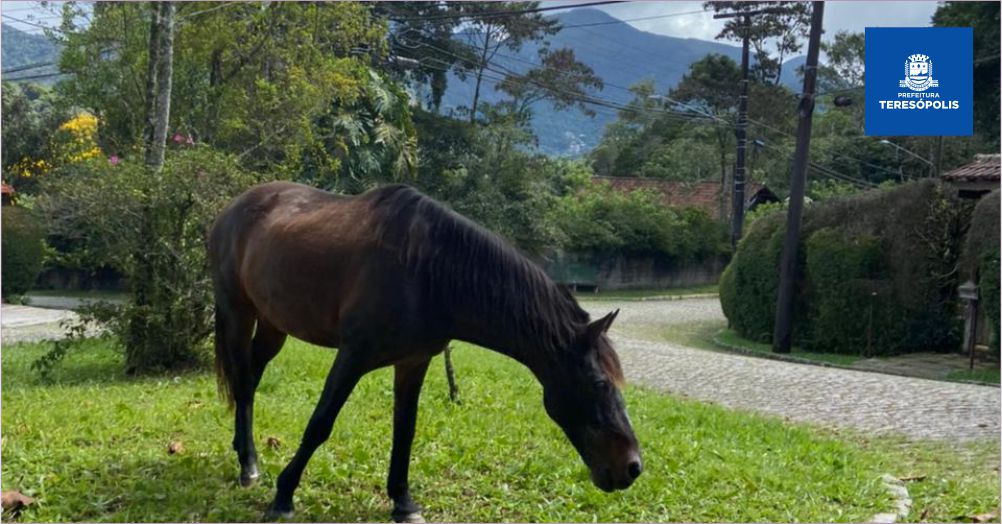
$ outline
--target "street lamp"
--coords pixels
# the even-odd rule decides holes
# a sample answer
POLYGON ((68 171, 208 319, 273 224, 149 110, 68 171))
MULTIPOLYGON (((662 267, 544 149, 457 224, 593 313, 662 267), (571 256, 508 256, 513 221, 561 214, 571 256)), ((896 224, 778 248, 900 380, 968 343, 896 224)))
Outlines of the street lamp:
POLYGON ((930 175, 935 168, 935 164, 929 160, 911 151, 885 139, 881 139, 879 143, 891 146, 898 150, 902 151, 907 154, 929 165, 930 167, 930 175))

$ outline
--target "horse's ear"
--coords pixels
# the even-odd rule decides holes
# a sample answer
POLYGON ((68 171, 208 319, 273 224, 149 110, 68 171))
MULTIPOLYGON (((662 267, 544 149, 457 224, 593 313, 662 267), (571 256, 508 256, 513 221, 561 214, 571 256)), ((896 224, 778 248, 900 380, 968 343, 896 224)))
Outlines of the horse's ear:
POLYGON ((587 340, 591 343, 598 340, 599 336, 607 331, 619 313, 619 309, 614 311, 599 319, 588 324, 586 331, 587 340))

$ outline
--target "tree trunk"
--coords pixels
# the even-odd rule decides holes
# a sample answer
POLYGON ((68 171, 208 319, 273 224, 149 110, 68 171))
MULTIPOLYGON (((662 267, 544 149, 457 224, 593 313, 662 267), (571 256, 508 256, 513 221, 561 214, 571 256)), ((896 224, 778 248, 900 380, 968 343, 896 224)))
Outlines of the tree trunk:
POLYGON ((155 6, 158 12, 156 18, 157 30, 151 35, 150 60, 155 62, 155 95, 153 99, 153 112, 146 118, 151 127, 147 132, 152 138, 146 150, 146 164, 156 170, 163 167, 168 129, 172 83, 172 69, 174 26, 174 6, 172 2, 161 2, 155 6))
POLYGON ((153 140, 153 130, 155 126, 156 104, 157 56, 157 49, 159 44, 160 12, 158 4, 150 3, 151 21, 149 38, 148 53, 147 75, 145 89, 145 117, 143 137, 144 151, 151 151, 153 140))
POLYGON ((487 66, 487 57, 491 36, 491 32, 489 28, 485 33, 484 41, 484 45, 480 62, 478 66, 474 95, 470 116, 470 123, 475 123, 483 74, 487 66))

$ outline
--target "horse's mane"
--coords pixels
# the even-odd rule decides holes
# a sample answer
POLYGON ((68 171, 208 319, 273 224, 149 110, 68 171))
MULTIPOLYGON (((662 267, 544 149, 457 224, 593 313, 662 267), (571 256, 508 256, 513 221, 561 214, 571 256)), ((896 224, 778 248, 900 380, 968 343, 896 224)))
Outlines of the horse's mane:
POLYGON ((507 244, 496 235, 408 186, 394 185, 376 189, 367 194, 377 217, 377 239, 382 245, 397 251, 401 261, 437 305, 444 307, 466 308, 497 323, 518 342, 552 351, 562 347, 569 347, 587 324, 589 317, 568 292, 556 285, 536 264, 507 244))

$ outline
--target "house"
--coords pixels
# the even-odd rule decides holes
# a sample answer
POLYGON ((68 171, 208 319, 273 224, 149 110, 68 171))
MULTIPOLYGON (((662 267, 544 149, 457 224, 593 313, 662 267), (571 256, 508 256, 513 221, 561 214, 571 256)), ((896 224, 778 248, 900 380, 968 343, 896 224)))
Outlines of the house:
MULTIPOLYGON (((721 183, 717 181, 668 181, 654 178, 632 177, 612 177, 594 176, 592 182, 603 182, 620 191, 629 192, 639 189, 649 189, 660 195, 661 199, 665 206, 680 208, 695 208, 704 210, 709 216, 725 219, 730 215, 730 195, 721 196, 721 183)), ((778 202, 779 198, 763 184, 753 181, 746 182, 745 205, 746 212, 763 203, 770 202, 778 202)))
POLYGON ((959 197, 977 199, 1000 187, 1000 154, 977 154, 973 162, 961 166, 942 175, 941 180, 957 188, 959 197))

